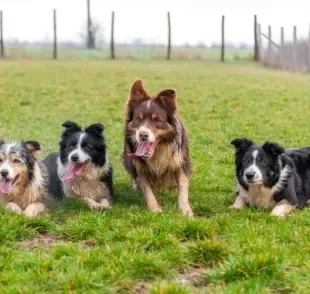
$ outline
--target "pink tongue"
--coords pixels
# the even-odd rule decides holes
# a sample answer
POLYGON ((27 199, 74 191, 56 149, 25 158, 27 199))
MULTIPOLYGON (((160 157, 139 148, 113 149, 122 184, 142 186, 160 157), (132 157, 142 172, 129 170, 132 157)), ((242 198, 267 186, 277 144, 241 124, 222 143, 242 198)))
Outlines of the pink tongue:
POLYGON ((61 179, 64 182, 68 181, 70 179, 75 178, 73 177, 81 175, 87 163, 88 162, 83 162, 85 163, 77 163, 75 164, 71 163, 68 165, 66 170, 65 173, 61 179))
POLYGON ((1 189, 2 193, 7 194, 11 192, 12 190, 12 186, 13 180, 7 180, 2 182, 1 183, 1 189))
POLYGON ((136 156, 145 156, 147 155, 150 148, 152 144, 150 143, 140 143, 138 146, 138 147, 135 153, 136 156))

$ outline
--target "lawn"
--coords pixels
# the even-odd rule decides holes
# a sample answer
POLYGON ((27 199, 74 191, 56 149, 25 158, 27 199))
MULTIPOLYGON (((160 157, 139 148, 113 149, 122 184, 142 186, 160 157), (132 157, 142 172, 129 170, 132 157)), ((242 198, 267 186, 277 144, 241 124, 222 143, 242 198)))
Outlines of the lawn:
POLYGON ((112 210, 104 213, 90 212, 83 203, 71 200, 56 203, 49 213, 31 221, 0 208, 0 293, 140 293, 256 293, 309 293, 310 249, 310 210, 298 211, 285 219, 274 219, 266 210, 248 209, 238 212, 230 211, 226 208, 233 202, 234 174, 232 139, 238 136, 247 136, 259 143, 271 139, 286 147, 309 146, 310 76, 263 69, 250 64, 238 65, 195 62, 107 61, 3 61, 0 65, 0 135, 13 140, 36 139, 42 144, 42 159, 51 151, 57 150, 62 123, 69 119, 84 125, 100 121, 104 124, 110 160, 114 167, 115 197, 112 210), (193 166, 190 197, 196 217, 190 220, 180 216, 176 204, 176 192, 159 193, 158 198, 163 210, 163 214, 153 214, 147 211, 141 194, 132 191, 129 178, 120 162, 123 143, 124 108, 130 84, 137 77, 144 78, 145 87, 154 95, 167 86, 177 89, 179 110, 190 139, 190 150, 193 166))

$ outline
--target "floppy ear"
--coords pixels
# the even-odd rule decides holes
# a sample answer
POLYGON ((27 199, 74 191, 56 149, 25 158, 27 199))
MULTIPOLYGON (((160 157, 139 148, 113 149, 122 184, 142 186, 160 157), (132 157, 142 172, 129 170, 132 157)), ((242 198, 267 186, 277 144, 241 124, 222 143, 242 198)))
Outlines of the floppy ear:
POLYGON ((272 155, 273 156, 277 157, 286 151, 285 150, 283 147, 276 143, 274 143, 267 141, 267 143, 266 141, 262 147, 264 151, 272 155))
POLYGON ((138 80, 137 78, 131 86, 128 99, 127 105, 130 106, 134 104, 141 103, 150 99, 150 97, 149 95, 144 88, 142 80, 139 78, 138 80))
POLYGON ((159 104, 173 112, 175 112, 177 108, 176 101, 177 100, 176 91, 172 89, 166 89, 162 91, 157 95, 156 100, 159 104))
POLYGON ((100 123, 96 123, 91 125, 86 128, 85 127, 85 132, 89 134, 91 134, 97 137, 102 138, 102 135, 104 130, 104 126, 100 123))
POLYGON ((26 150, 30 153, 37 159, 39 155, 41 148, 40 144, 38 143, 40 142, 34 141, 23 141, 22 144, 26 150))
POLYGON ((236 151, 243 151, 243 152, 247 150, 254 144, 253 141, 250 140, 246 138, 235 138, 235 139, 231 141, 231 144, 235 146, 236 151))

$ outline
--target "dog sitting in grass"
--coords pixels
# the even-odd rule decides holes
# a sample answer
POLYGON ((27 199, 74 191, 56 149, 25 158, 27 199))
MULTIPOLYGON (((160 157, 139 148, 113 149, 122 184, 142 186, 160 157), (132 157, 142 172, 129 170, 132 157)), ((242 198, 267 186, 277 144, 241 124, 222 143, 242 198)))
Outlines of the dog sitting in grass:
POLYGON ((36 159, 41 148, 39 143, 35 141, 30 141, 22 142, 19 144, 0 141, 0 203, 8 209, 17 213, 21 213, 28 217, 35 217, 45 210, 46 191, 47 177, 47 172, 44 166, 36 159))
POLYGON ((111 208, 111 202, 113 194, 112 167, 107 158, 105 139, 103 135, 104 128, 102 124, 98 123, 90 125, 83 130, 79 125, 71 121, 67 121, 61 125, 65 128, 62 134, 60 144, 60 151, 51 154, 46 157, 43 162, 47 168, 49 173, 49 180, 48 189, 50 194, 57 198, 72 197, 85 201, 90 209, 95 210, 105 210, 111 208))
POLYGON ((231 143, 235 148, 235 165, 237 184, 236 198, 234 204, 229 208, 236 209, 241 209, 247 204, 251 206, 262 208, 272 208, 271 216, 284 217, 294 210, 296 207, 302 209, 304 208, 309 197, 309 179, 307 176, 309 173, 309 155, 301 151, 291 151, 286 153, 284 148, 276 143, 266 142, 261 146, 255 144, 250 140, 246 138, 236 138, 231 143))
POLYGON ((155 96, 150 96, 145 90, 141 79, 138 79, 131 85, 127 106, 126 116, 123 161, 127 171, 133 179, 133 183, 134 187, 142 190, 148 209, 154 212, 160 212, 161 210, 153 191, 168 188, 178 188, 179 195, 178 200, 178 205, 182 214, 186 216, 192 216, 193 214, 189 201, 189 191, 190 163, 188 138, 182 123, 177 114, 176 93, 173 89, 166 89, 162 91, 155 96))

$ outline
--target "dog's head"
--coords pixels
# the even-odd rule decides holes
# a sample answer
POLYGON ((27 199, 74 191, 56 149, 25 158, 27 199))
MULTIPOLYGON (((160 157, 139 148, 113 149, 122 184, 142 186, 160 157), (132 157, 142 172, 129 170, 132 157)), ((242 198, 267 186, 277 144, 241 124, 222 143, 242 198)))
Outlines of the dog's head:
POLYGON ((103 132, 104 128, 102 124, 100 123, 93 124, 83 129, 73 121, 67 121, 61 125, 65 128, 62 134, 60 145, 60 158, 61 162, 65 168, 65 173, 62 178, 64 182, 76 176, 82 175, 89 163, 93 163, 96 166, 103 166, 106 161, 106 147, 103 132))
POLYGON ((145 158, 150 158, 153 154, 157 145, 163 142, 168 142, 173 139, 175 132, 175 117, 177 108, 176 103, 176 99, 177 99, 175 90, 169 89, 164 90, 152 98, 145 90, 141 79, 137 79, 131 86, 127 106, 127 116, 126 127, 127 135, 132 141, 136 149, 132 155, 135 157, 139 156, 145 158))
POLYGON ((236 151, 235 156, 236 169, 237 177, 240 183, 244 183, 247 185, 256 185, 263 184, 268 186, 268 183, 272 182, 278 178, 281 167, 279 163, 279 156, 286 151, 283 147, 275 143, 270 142, 266 142, 261 146, 256 145, 250 140, 246 138, 236 138, 230 143, 235 146, 236 151))
POLYGON ((2 193, 7 194, 14 193, 14 190, 21 189, 25 188, 27 184, 33 180, 35 176, 35 165, 39 152, 41 148, 39 143, 35 141, 24 141, 19 144, 15 143, 8 143, 0 140, 0 189, 2 193))

